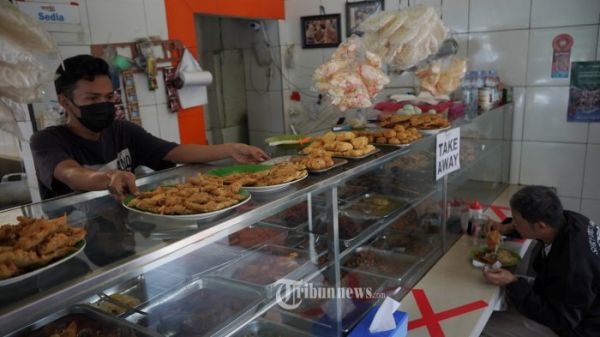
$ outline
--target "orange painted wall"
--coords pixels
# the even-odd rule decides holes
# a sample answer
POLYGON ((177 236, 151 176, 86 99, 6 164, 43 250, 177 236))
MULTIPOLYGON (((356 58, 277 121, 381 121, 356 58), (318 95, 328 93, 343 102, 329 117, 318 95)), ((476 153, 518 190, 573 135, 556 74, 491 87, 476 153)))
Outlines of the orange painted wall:
MULTIPOLYGON (((194 13, 251 18, 274 19, 284 19, 284 0, 165 0, 165 5, 169 38, 181 40, 194 56, 198 57, 196 40, 194 13)), ((196 143, 201 144, 206 144, 206 140, 203 107, 196 107, 181 111, 178 115, 180 138, 182 144, 196 143)))

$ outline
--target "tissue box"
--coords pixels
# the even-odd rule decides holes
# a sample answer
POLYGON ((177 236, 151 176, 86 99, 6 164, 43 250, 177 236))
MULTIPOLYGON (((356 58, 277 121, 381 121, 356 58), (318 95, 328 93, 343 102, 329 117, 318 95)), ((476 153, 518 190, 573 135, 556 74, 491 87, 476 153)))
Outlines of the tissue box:
POLYGON ((350 333, 348 337, 407 337, 408 315, 406 312, 396 311, 394 312, 394 316, 396 323, 396 328, 392 330, 376 333, 373 334, 369 332, 369 327, 376 313, 380 306, 374 306, 371 310, 359 323, 350 333))

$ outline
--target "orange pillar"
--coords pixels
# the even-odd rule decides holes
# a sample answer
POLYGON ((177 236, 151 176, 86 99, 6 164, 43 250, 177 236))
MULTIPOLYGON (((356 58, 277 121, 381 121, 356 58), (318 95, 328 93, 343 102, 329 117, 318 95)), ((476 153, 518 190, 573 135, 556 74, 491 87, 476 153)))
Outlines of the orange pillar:
MULTIPOLYGON (((165 0, 165 5, 169 38, 181 40, 194 56, 198 59, 194 13, 250 18, 265 19, 284 19, 284 0, 165 0)), ((206 138, 204 120, 203 107, 196 107, 179 111, 178 118, 181 144, 206 144, 206 138)))

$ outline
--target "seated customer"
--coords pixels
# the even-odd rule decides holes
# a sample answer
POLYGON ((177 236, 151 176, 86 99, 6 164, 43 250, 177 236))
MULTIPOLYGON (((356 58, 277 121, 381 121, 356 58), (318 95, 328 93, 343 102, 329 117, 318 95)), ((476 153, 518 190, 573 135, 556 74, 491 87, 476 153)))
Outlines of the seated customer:
POLYGON ((544 246, 532 264, 536 277, 532 284, 504 269, 495 270, 485 269, 484 276, 487 281, 496 285, 505 286, 510 308, 507 312, 495 312, 484 330, 483 336, 600 336, 600 227, 585 216, 571 211, 564 211, 557 195, 549 188, 538 186, 530 186, 522 189, 513 195, 510 202, 513 218, 513 225, 522 237, 540 241, 544 246))
POLYGON ((115 198, 120 200, 128 193, 136 193, 134 169, 141 165, 157 170, 176 163, 193 163, 214 161, 231 157, 239 162, 254 162, 263 161, 269 157, 261 150, 252 146, 236 143, 217 145, 181 145, 163 140, 152 135, 136 124, 122 120, 115 120, 114 94, 108 65, 104 60, 88 55, 80 55, 64 60, 64 69, 59 67, 56 72, 55 88, 61 105, 67 113, 67 123, 63 125, 49 127, 34 134, 31 139, 31 147, 41 194, 44 199, 68 193, 72 191, 86 191, 108 189, 115 198))

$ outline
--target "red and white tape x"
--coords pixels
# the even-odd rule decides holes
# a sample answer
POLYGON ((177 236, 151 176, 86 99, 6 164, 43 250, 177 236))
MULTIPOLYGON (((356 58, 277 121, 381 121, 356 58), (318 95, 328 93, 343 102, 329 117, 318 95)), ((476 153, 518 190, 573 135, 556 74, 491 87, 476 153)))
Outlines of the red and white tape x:
POLYGON ((431 337, 445 337, 445 335, 440 324, 440 321, 465 314, 474 311, 484 308, 489 305, 483 300, 473 302, 454 308, 448 310, 435 313, 423 289, 413 289, 412 293, 416 303, 422 315, 422 318, 410 321, 408 322, 408 331, 424 326, 426 327, 431 337))

